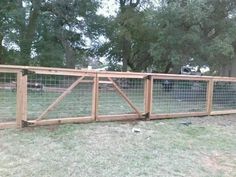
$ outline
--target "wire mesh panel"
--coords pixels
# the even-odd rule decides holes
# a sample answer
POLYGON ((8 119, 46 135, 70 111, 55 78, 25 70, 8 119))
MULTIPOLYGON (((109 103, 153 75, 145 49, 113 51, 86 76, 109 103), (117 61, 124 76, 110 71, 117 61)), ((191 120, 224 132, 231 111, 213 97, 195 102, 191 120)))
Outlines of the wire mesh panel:
POLYGON ((143 79, 129 78, 112 78, 112 79, 111 83, 110 80, 106 78, 99 78, 100 81, 99 86, 99 95, 98 114, 101 115, 109 115, 124 114, 128 114, 132 113, 136 114, 136 112, 124 97, 126 96, 131 103, 135 108, 141 112, 145 111, 144 110, 144 83, 143 79))
POLYGON ((0 73, 0 123, 3 122, 15 121, 16 119, 16 74, 14 73, 0 73))
POLYGON ((213 111, 234 110, 232 109, 235 109, 236 111, 236 82, 232 82, 218 81, 219 82, 214 82, 214 88, 213 99, 213 103, 212 107, 213 111))
POLYGON ((200 81, 178 80, 172 80, 158 79, 154 79, 153 84, 153 100, 152 113, 155 114, 162 114, 181 113, 198 112, 202 112, 206 111, 206 102, 207 82, 205 81, 200 81))
POLYGON ((65 118, 82 117, 91 115, 92 95, 93 78, 84 78, 76 76, 49 75, 32 74, 28 76, 28 119, 35 119, 40 118, 44 119, 65 118), (83 82, 86 80, 88 82, 83 82))

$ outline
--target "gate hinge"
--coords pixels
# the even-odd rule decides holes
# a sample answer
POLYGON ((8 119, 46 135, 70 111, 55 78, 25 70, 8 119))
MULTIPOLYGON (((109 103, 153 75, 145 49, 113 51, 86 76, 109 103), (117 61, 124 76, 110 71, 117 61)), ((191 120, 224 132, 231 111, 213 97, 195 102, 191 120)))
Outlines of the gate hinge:
POLYGON ((148 75, 143 78, 146 79, 151 80, 151 76, 153 75, 148 75))
POLYGON ((30 71, 27 69, 22 69, 22 71, 21 71, 24 77, 26 75, 36 73, 34 71, 30 71))
POLYGON ((150 113, 149 112, 144 114, 143 115, 145 119, 149 119, 150 117, 150 113))
POLYGON ((26 121, 22 120, 22 127, 27 127, 34 124, 35 123, 33 123, 26 121))

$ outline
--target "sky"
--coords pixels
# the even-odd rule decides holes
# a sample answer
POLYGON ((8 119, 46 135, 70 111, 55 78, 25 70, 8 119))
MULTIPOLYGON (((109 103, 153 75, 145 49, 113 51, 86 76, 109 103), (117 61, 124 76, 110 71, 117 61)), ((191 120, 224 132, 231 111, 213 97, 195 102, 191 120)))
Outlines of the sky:
MULTIPOLYGON (((117 1, 119 0, 100 0, 101 4, 101 6, 98 11, 98 15, 99 14, 106 16, 106 17, 111 16, 115 16, 117 11, 118 11, 119 5, 117 1)), ((161 0, 149 0, 151 1, 153 5, 158 6, 160 5, 161 0)))
POLYGON ((103 15, 107 17, 110 16, 115 16, 117 12, 119 7, 116 1, 114 0, 101 0, 101 6, 98 10, 97 14, 99 15, 103 15))

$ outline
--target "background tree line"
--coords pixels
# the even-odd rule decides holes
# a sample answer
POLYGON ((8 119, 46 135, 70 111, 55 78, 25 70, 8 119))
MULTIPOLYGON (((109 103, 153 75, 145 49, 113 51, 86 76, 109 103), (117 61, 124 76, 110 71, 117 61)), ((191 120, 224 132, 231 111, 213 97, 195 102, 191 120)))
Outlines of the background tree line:
POLYGON ((220 71, 221 68, 230 64, 236 57, 236 0, 162 0, 158 1, 146 0, 116 0, 119 10, 115 16, 104 16, 97 13, 99 6, 101 9, 102 0, 0 0, 0 64, 8 64, 63 67, 73 68, 77 65, 85 67, 90 63, 91 58, 98 60, 101 56, 106 59, 110 69, 127 71, 127 69, 135 71, 146 71, 150 69, 160 72, 167 72, 172 68, 176 73, 180 67, 189 63, 200 66, 206 65, 210 67, 212 71, 220 71), (102 36, 105 40, 99 40, 102 36), (119 69, 119 63, 123 64, 119 69))

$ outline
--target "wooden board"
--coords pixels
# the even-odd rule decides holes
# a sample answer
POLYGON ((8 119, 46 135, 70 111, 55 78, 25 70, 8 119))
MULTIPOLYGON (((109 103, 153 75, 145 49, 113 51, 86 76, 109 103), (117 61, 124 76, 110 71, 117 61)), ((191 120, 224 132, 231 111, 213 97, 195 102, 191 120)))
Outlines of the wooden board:
POLYGON ((118 92, 125 100, 132 109, 133 109, 141 118, 142 114, 138 109, 137 107, 136 109, 136 107, 128 97, 119 87, 112 79, 108 77, 108 78, 112 83, 114 87, 118 92))
POLYGON ((152 114, 150 117, 151 120, 158 119, 162 119, 173 118, 184 117, 188 117, 201 116, 205 116, 209 113, 205 112, 190 112, 188 113, 178 113, 162 114, 152 114))
POLYGON ((71 85, 71 86, 66 89, 52 104, 37 118, 37 120, 41 120, 46 114, 56 106, 64 99, 64 97, 70 93, 72 89, 73 89, 83 80, 84 76, 79 78, 72 84, 71 85))
POLYGON ((210 115, 212 111, 213 98, 214 88, 214 81, 211 79, 208 83, 207 88, 206 99, 207 97, 206 104, 206 109, 208 113, 208 115, 210 115))
POLYGON ((94 120, 93 118, 89 117, 76 117, 72 118, 67 118, 53 119, 41 120, 37 121, 37 120, 32 121, 28 121, 29 126, 33 126, 50 125, 66 124, 69 123, 86 123, 93 122, 94 120))
POLYGON ((119 115, 100 115, 97 117, 97 121, 119 121, 132 120, 136 120, 140 119, 140 116, 136 114, 123 114, 119 115))
POLYGON ((12 128, 16 128, 17 126, 16 122, 7 122, 5 123, 0 123, 0 129, 12 128))
POLYGON ((92 117, 95 121, 97 117, 98 107, 98 102, 99 86, 99 79, 96 74, 96 77, 94 77, 93 91, 92 96, 92 117))
POLYGON ((26 121, 27 119, 27 75, 23 76, 22 73, 23 72, 18 72, 17 75, 17 98, 16 103, 17 101, 16 110, 16 119, 17 125, 18 127, 22 127, 22 121, 26 121))
POLYGON ((212 111, 210 115, 221 115, 232 114, 236 114, 236 110, 224 110, 222 111, 212 111))

